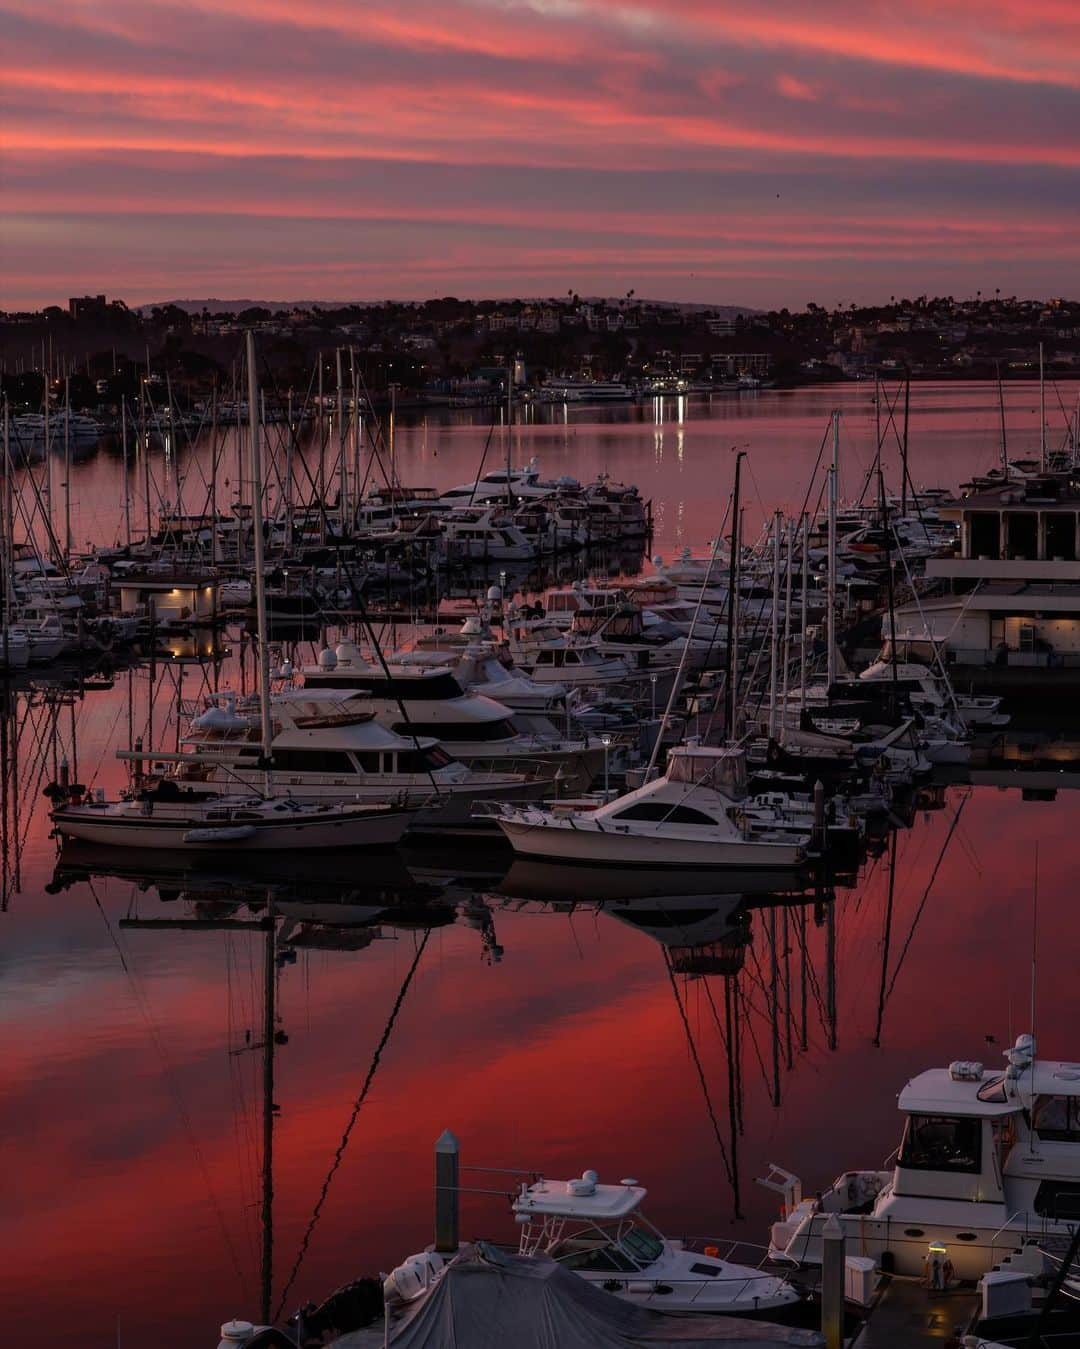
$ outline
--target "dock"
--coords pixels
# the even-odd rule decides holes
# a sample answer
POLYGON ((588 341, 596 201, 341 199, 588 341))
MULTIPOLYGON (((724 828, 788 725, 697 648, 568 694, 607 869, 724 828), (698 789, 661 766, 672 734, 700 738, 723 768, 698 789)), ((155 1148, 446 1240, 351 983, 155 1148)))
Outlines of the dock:
POLYGON ((936 1349, 963 1334, 976 1310, 979 1296, 973 1287, 944 1292, 931 1292, 919 1281, 885 1276, 872 1308, 869 1319, 855 1345, 859 1349, 936 1349))

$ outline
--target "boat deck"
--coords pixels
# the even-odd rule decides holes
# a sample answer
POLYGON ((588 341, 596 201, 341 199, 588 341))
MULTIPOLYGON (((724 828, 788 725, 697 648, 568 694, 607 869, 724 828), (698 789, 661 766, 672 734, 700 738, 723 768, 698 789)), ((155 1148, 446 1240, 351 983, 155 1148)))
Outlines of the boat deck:
POLYGON ((962 1335, 977 1307, 978 1295, 972 1287, 954 1291, 931 1293, 918 1281, 892 1278, 884 1281, 862 1334, 855 1342, 857 1349, 937 1349, 952 1338, 962 1335))

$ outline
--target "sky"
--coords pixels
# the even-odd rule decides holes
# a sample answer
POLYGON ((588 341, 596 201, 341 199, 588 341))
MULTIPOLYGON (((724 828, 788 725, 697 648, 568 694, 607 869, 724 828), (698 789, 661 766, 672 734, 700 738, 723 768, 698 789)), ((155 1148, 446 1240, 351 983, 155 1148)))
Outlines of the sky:
POLYGON ((768 307, 886 301, 892 294, 1076 294, 1080 287, 1080 8, 1074 0, 758 0, 326 0, 0 0, 4 33, 2 91, 4 225, 0 304, 17 309, 103 291, 136 304, 171 298, 401 298, 609 294, 768 307))

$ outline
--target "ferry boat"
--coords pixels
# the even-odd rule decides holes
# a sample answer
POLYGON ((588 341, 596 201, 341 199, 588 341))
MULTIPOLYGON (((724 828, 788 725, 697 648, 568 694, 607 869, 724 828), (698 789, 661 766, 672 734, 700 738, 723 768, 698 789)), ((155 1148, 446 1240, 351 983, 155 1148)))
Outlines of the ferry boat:
POLYGON ((814 1198, 804 1198, 800 1178, 774 1165, 762 1183, 784 1195, 782 1217, 771 1229, 770 1251, 775 1259, 800 1266, 821 1264, 824 1223, 836 1215, 852 1249, 874 1258, 884 1272, 923 1277, 930 1256, 945 1255, 957 1279, 973 1281, 997 1267, 1041 1269, 1040 1241, 1073 1233, 1080 1220, 1080 1063, 1037 1060, 1034 1036, 1024 1033, 1006 1053, 1004 1069, 990 1069, 977 1062, 960 1061, 921 1073, 902 1089, 898 1104, 906 1122, 893 1169, 847 1171, 814 1198))

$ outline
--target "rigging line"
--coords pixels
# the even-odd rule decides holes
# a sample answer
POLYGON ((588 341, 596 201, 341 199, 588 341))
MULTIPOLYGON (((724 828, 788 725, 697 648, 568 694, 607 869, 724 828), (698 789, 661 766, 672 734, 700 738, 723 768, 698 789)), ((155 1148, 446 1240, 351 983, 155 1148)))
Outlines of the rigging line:
POLYGON ((290 1273, 284 1285, 274 1317, 275 1322, 279 1319, 303 1261, 334 1177, 341 1163, 352 1132, 373 1082, 383 1052, 387 1044, 415 973, 433 930, 428 927, 419 945, 393 1005, 391 1012, 373 1056, 359 1094, 354 1102, 351 1113, 322 1186, 290 1273))
POLYGON ((88 878, 87 884, 127 978, 132 995, 158 1056, 164 1078, 206 1189, 207 1194, 240 1286, 246 1287, 246 1278, 227 1227, 222 1209, 212 1185, 208 1167, 192 1123, 173 1075, 172 1066, 144 995, 98 895, 92 878, 88 878))
POLYGON ((887 998, 886 981, 889 960, 894 903, 897 855, 896 832, 893 831, 888 880, 886 909, 882 948, 881 975, 875 1030, 872 1042, 875 1048, 880 1048, 884 1015, 887 998))
POLYGON ((951 823, 940 852, 911 924, 909 931, 899 955, 886 995, 887 1000, 891 995, 924 908, 951 839, 958 825, 962 813, 970 797, 970 792, 962 798, 951 823))
POLYGON ((666 969, 687 1040, 691 1056, 695 1066, 711 1124, 720 1152, 724 1169, 729 1183, 736 1191, 736 1181, 722 1136, 711 1098, 703 1067, 694 1042, 691 1029, 679 990, 669 952, 665 947, 663 952, 666 969))
MULTIPOLYGON (((472 488, 470 493, 468 505, 473 505, 479 482, 483 473, 484 467, 496 426, 496 412, 497 404, 492 404, 492 417, 472 488)), ((509 493, 510 482, 508 478, 507 487, 509 493)))

